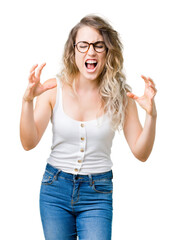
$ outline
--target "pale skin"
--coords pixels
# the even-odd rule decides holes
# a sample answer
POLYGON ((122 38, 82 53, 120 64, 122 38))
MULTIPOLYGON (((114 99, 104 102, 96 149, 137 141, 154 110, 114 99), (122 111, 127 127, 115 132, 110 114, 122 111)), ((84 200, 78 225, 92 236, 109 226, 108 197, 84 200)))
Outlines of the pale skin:
MULTIPOLYGON (((35 65, 31 68, 28 80, 28 85, 23 98, 20 126, 20 135, 22 144, 25 150, 29 150, 35 147, 39 142, 47 126, 52 115, 52 110, 55 105, 57 88, 56 87, 57 83, 55 78, 47 80, 44 84, 41 84, 40 79, 42 71, 46 64, 45 63, 39 66, 35 65), (36 96, 37 98, 35 109, 33 109, 33 101, 36 96)), ((154 98, 157 91, 154 83, 152 79, 143 75, 141 76, 145 83, 145 90, 143 96, 139 97, 132 93, 128 92, 127 95, 129 98, 126 117, 123 131, 128 144, 132 152, 136 158, 143 162, 147 160, 152 150, 155 137, 156 119, 157 115, 154 98), (144 127, 141 126, 138 115, 136 104, 135 101, 146 111, 146 117, 144 127)), ((102 70, 104 65, 105 57, 105 53, 98 53, 94 51, 92 44, 87 53, 80 53, 75 50, 75 59, 79 69, 78 78, 78 83, 76 87, 78 94, 78 98, 74 97, 70 94, 71 90, 67 85, 63 85, 63 107, 66 114, 70 116, 70 117, 79 121, 86 121, 95 119, 95 115, 100 107, 100 97, 98 93, 97 78, 102 70), (83 62, 87 59, 98 59, 98 65, 97 69, 93 74, 85 71, 83 62)), ((89 27, 83 27, 77 32, 76 41, 81 41, 94 42, 103 40, 101 35, 94 29, 89 27)), ((100 116, 104 113, 100 110, 99 114, 100 116)))

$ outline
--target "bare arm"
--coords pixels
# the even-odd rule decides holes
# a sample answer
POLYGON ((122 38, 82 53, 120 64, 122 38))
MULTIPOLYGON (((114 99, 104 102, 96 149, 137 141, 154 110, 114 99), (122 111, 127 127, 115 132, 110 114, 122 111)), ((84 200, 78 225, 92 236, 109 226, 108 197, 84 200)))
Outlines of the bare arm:
POLYGON ((142 77, 145 81, 146 86, 144 95, 142 97, 138 97, 131 93, 126 94, 130 97, 129 102, 127 108, 127 113, 125 121, 124 130, 124 134, 132 152, 133 152, 134 156, 141 161, 146 161, 148 158, 152 150, 155 138, 156 120, 157 114, 154 99, 156 92, 155 86, 152 80, 153 79, 148 78, 148 79, 143 76, 142 77), (137 108, 135 103, 133 99, 134 99, 139 103, 142 108, 146 110, 146 117, 144 125, 144 127, 141 126, 138 116, 137 108))
POLYGON ((22 103, 22 107, 20 123, 20 135, 22 146, 23 146, 25 150, 29 150, 33 148, 37 145, 41 138, 47 126, 51 116, 52 111, 51 102, 50 103, 52 88, 56 87, 56 81, 53 79, 47 81, 42 85, 40 82, 40 75, 42 70, 45 65, 46 64, 44 64, 39 67, 35 75, 35 69, 37 65, 33 66, 30 73, 28 87, 24 95, 22 103), (33 99, 38 95, 36 103, 35 110, 33 110, 33 99))

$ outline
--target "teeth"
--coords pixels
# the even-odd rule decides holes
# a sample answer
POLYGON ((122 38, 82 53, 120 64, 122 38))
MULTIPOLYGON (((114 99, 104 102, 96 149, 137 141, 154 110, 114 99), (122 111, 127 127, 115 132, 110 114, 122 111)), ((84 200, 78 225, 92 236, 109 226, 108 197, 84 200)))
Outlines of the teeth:
POLYGON ((86 63, 93 64, 98 62, 95 60, 87 60, 86 63))

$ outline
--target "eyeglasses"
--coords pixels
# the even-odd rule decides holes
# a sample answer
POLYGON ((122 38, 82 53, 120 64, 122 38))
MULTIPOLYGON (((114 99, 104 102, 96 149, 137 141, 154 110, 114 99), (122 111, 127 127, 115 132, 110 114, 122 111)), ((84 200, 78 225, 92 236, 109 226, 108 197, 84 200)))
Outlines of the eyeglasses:
POLYGON ((85 41, 81 41, 76 44, 73 45, 76 46, 77 50, 82 53, 86 53, 89 50, 90 46, 91 45, 92 45, 95 51, 99 53, 101 53, 105 51, 106 49, 107 51, 107 48, 104 42, 102 41, 98 41, 94 43, 89 43, 85 41))

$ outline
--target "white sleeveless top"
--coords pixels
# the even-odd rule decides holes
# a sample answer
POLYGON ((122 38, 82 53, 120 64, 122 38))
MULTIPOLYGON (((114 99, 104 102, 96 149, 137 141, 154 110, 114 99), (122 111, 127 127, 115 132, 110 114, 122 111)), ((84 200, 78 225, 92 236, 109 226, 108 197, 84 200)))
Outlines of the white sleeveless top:
POLYGON ((110 125, 110 119, 107 113, 96 119, 87 121, 81 121, 75 120, 70 117, 64 112, 62 102, 62 83, 57 76, 57 89, 56 102, 54 107, 52 116, 51 120, 52 124, 53 138, 51 150, 51 154, 47 160, 47 162, 56 168, 68 173, 75 174, 81 174, 83 175, 99 173, 110 171, 112 167, 112 162, 110 158, 112 143, 115 133, 112 129, 110 125))

